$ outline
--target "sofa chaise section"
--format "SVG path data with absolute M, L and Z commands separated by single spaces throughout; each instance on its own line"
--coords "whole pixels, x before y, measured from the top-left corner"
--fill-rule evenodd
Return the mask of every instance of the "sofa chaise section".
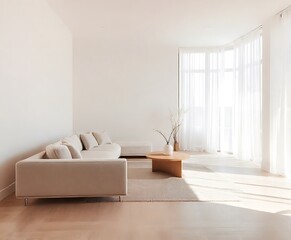
M 124 157 L 145 156 L 152 151 L 152 146 L 151 142 L 141 141 L 119 141 L 117 142 L 121 147 L 121 156 Z

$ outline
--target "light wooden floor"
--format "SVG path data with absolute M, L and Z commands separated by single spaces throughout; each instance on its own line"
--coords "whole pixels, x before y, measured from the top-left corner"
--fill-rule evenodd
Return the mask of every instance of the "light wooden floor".
M 27 207 L 23 207 L 23 201 L 15 199 L 13 195 L 0 202 L 0 240 L 47 239 L 53 240 L 60 239 L 64 240 L 69 239 L 98 239 L 102 240 L 111 239 L 133 240 L 140 239 L 165 239 L 169 240 L 184 239 L 197 239 L 234 240 L 238 239 L 269 240 L 291 239 L 291 184 L 288 180 L 262 172 L 251 163 L 238 161 L 226 156 L 202 155 L 195 155 L 195 161 L 206 166 L 213 171 L 234 182 L 234 190 L 239 197 L 241 201 L 227 202 L 215 202 L 209 203 L 205 202 L 185 203 L 180 202 L 140 203 L 129 202 L 125 203 L 114 202 L 86 202 L 75 199 L 41 200 L 33 202 Z

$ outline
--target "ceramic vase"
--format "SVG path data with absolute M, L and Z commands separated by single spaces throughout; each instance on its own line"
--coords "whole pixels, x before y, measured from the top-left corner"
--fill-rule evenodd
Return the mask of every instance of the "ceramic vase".
M 173 149 L 172 145 L 168 144 L 167 143 L 164 147 L 164 152 L 163 150 L 164 155 L 170 156 L 173 155 Z

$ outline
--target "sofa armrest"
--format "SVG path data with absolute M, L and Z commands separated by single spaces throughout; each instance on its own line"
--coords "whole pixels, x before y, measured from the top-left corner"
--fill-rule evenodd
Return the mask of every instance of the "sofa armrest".
M 63 160 L 59 159 L 27 159 L 16 163 L 16 197 L 20 198 L 35 197 L 75 197 L 100 196 L 127 195 L 127 164 L 126 159 L 108 159 L 104 160 L 100 159 Z

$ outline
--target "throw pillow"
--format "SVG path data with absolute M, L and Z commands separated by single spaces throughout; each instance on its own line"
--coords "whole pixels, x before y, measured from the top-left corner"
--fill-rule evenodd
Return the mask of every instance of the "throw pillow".
M 96 140 L 92 134 L 93 133 L 89 133 L 85 134 L 81 134 L 80 137 L 83 143 L 86 150 L 89 150 L 97 146 L 98 146 L 98 144 Z
M 111 144 L 112 142 L 109 136 L 106 132 L 99 133 L 95 132 L 93 132 L 93 134 L 97 141 L 99 145 L 107 144 Z
M 77 135 L 73 135 L 73 136 L 63 138 L 62 140 L 64 140 L 61 142 L 66 143 L 68 143 L 74 146 L 78 151 L 82 151 L 83 149 L 83 147 L 80 139 Z
M 58 144 L 51 144 L 46 147 L 46 154 L 49 159 L 72 159 L 72 158 L 71 154 L 69 150 L 66 146 Z
M 65 143 L 61 143 L 66 146 L 67 146 L 67 147 L 69 150 L 73 159 L 82 159 L 82 157 L 80 151 L 76 148 L 75 147 L 75 146 L 69 143 L 63 142 Z

